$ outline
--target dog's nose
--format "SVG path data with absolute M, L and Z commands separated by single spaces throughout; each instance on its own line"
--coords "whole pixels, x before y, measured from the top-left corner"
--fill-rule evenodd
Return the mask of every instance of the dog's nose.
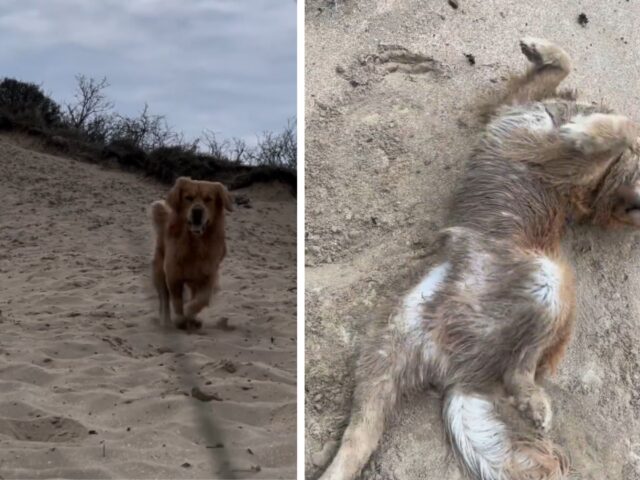
M 192 223 L 197 224 L 201 224 L 203 219 L 204 210 L 201 208 L 197 208 L 197 207 L 192 209 L 191 215 L 192 219 Z

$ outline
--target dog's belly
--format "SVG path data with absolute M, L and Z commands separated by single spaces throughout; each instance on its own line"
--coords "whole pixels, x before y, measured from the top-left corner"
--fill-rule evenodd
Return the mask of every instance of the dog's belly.
M 512 286 L 520 290 L 524 289 L 532 301 L 548 313 L 549 317 L 553 319 L 560 318 L 567 309 L 571 307 L 573 286 L 573 277 L 571 271 L 562 261 L 553 259 L 545 255 L 537 255 L 530 260 L 533 267 L 530 274 Z M 425 307 L 445 285 L 451 268 L 450 262 L 443 262 L 430 270 L 403 298 L 392 322 L 403 331 L 408 332 L 423 328 Z M 500 281 L 487 273 L 491 270 L 491 256 L 477 252 L 471 259 L 466 272 L 457 281 L 456 287 L 467 299 L 478 298 L 477 311 L 483 311 L 486 306 L 479 299 L 483 296 L 481 292 L 490 287 L 489 281 Z M 484 297 L 485 302 L 490 300 Z
M 553 260 L 545 256 L 540 256 L 535 261 L 536 267 L 529 286 L 529 291 L 534 301 L 540 305 L 554 317 L 558 316 L 562 310 L 564 301 L 563 292 L 567 287 L 565 284 L 568 280 L 562 266 Z
M 450 268 L 449 262 L 444 262 L 430 270 L 417 284 L 417 285 L 406 294 L 402 301 L 398 312 L 394 318 L 394 322 L 403 330 L 408 332 L 420 328 L 422 325 L 425 304 L 429 302 L 440 288 L 445 280 Z
M 487 127 L 487 133 L 497 139 L 502 139 L 508 136 L 512 132 L 524 130 L 545 132 L 550 131 L 554 128 L 554 123 L 553 119 L 543 104 L 537 103 L 531 105 L 503 107 L 499 112 L 499 114 Z

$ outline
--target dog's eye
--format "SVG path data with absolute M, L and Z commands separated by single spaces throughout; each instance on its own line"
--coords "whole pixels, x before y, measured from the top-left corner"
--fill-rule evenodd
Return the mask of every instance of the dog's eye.
M 205 202 L 207 203 L 211 202 L 212 198 L 208 196 L 207 195 L 204 199 Z
M 186 201 L 192 202 L 194 199 L 194 197 L 190 195 L 186 195 L 188 196 L 185 196 L 185 200 L 188 200 Z

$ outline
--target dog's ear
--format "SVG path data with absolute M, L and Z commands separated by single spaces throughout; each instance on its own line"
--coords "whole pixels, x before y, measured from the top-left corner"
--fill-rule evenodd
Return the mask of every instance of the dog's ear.
M 233 211 L 233 207 L 232 200 L 231 196 L 227 189 L 223 184 L 219 184 L 219 194 L 222 200 L 224 207 L 228 212 L 232 212 Z
M 181 195 L 181 190 L 185 183 L 191 180 L 190 177 L 178 177 L 175 182 L 167 197 L 167 203 L 174 211 L 178 211 L 180 209 Z
M 223 207 L 229 212 L 233 212 L 233 208 L 231 196 L 225 186 L 221 183 L 217 182 L 213 182 L 212 185 L 215 195 L 217 195 L 221 202 Z

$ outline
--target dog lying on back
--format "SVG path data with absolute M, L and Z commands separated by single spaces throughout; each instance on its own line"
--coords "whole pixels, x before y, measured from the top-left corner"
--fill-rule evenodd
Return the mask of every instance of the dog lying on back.
M 537 380 L 556 369 L 568 343 L 574 319 L 575 301 L 573 272 L 561 253 L 560 242 L 568 222 L 591 222 L 603 227 L 624 224 L 640 227 L 640 147 L 638 128 L 626 117 L 612 114 L 602 107 L 577 102 L 574 94 L 555 91 L 570 70 L 570 60 L 565 51 L 545 40 L 527 38 L 521 41 L 522 51 L 533 65 L 524 75 L 513 78 L 505 92 L 497 94 L 487 110 L 485 129 L 471 157 L 466 174 L 454 197 L 448 225 L 441 237 L 439 260 L 401 302 L 387 324 L 365 339 L 358 360 L 351 418 L 337 453 L 320 480 L 348 480 L 356 477 L 378 445 L 386 420 L 404 391 L 434 384 L 444 393 L 443 419 L 450 444 L 464 471 L 471 478 L 481 480 L 535 480 L 568 478 L 570 468 L 562 452 L 543 435 L 551 428 L 552 411 L 549 397 Z M 501 387 L 537 433 L 509 430 L 494 408 L 490 393 Z
M 226 254 L 224 210 L 232 211 L 231 199 L 225 187 L 220 182 L 196 181 L 186 177 L 179 177 L 165 200 L 155 201 L 151 206 L 151 215 L 156 235 L 156 245 L 153 263 L 153 281 L 158 294 L 160 306 L 160 318 L 167 325 L 171 321 L 170 302 L 173 307 L 175 325 L 182 329 L 202 327 L 202 322 L 195 317 L 202 309 L 209 305 L 211 297 L 218 289 L 218 269 Z M 185 305 L 184 298 L 185 286 L 190 292 L 189 300 Z

